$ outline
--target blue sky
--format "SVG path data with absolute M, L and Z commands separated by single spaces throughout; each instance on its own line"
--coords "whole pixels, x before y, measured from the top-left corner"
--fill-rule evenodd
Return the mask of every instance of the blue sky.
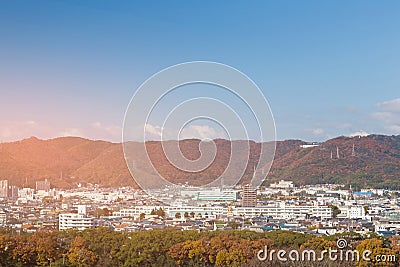
M 312 141 L 320 141 L 340 135 L 349 135 L 362 130 L 371 133 L 400 134 L 400 1 L 259 1 L 230 3 L 219 1 L 180 2 L 152 1 L 47 1 L 0 1 L 0 88 L 1 92 L 0 139 L 4 142 L 31 136 L 46 138 L 68 135 L 75 135 L 96 139 L 121 141 L 121 128 L 125 110 L 134 92 L 148 77 L 169 66 L 186 61 L 207 60 L 227 64 L 245 73 L 257 83 L 270 103 L 276 122 L 278 140 L 294 138 Z

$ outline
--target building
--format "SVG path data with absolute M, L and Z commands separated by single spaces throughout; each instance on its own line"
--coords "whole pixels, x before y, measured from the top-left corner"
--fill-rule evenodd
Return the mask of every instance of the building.
M 278 204 L 280 205 L 269 206 L 249 207 L 237 207 L 233 209 L 233 216 L 243 216 L 247 217 L 262 216 L 271 217 L 274 219 L 281 219 L 285 220 L 296 219 L 306 219 L 312 217 L 316 217 L 322 220 L 328 219 L 332 218 L 332 210 L 329 206 L 317 205 L 287 205 L 283 203 Z
M 248 184 L 247 184 L 243 186 L 242 197 L 242 203 L 241 201 L 242 207 L 255 207 L 257 204 L 257 189 L 252 187 Z
M 7 198 L 8 196 L 8 191 L 9 193 L 8 189 L 9 185 L 8 187 L 8 180 L 0 180 L 0 198 Z
M 71 229 L 74 228 L 80 230 L 80 231 L 86 229 L 95 227 L 95 217 L 87 216 L 86 206 L 84 205 L 79 205 L 78 208 L 78 213 L 63 213 L 59 214 L 59 230 Z
M 282 180 L 276 183 L 272 183 L 270 184 L 270 188 L 281 189 L 290 189 L 294 188 L 294 185 L 292 181 L 288 181 Z
M 308 143 L 300 145 L 301 148 L 311 148 L 318 147 L 319 145 L 319 143 L 314 142 L 312 143 Z
M 397 232 L 397 234 L 400 230 L 400 220 L 399 216 L 390 216 L 382 218 L 380 220 L 375 222 L 375 232 L 380 233 L 389 232 L 393 232 L 393 233 Z
M 9 186 L 8 195 L 9 198 L 16 199 L 18 198 L 19 190 L 19 188 L 18 187 L 13 185 L 14 186 Z
M 350 206 L 343 206 L 339 207 L 341 213 L 339 217 L 344 217 L 350 219 L 365 219 L 366 217 L 365 210 L 363 206 L 359 205 L 354 205 Z
M 7 225 L 7 214 L 4 210 L 0 210 L 0 226 L 4 226 Z
M 202 207 L 198 206 L 145 206 L 141 205 L 132 207 L 128 209 L 122 209 L 118 212 L 114 212 L 113 215 L 119 217 L 130 217 L 138 219 L 141 213 L 150 214 L 152 210 L 162 208 L 169 217 L 174 217 L 176 213 L 180 213 L 182 217 L 185 213 L 189 214 L 194 214 L 197 216 L 213 218 L 221 216 L 240 216 L 251 217 L 260 216 L 271 217 L 275 219 L 282 219 L 286 220 L 295 219 L 306 219 L 312 217 L 320 218 L 321 220 L 332 219 L 332 210 L 329 206 L 323 205 L 287 205 L 284 203 L 277 203 L 276 205 L 266 206 L 244 207 L 238 207 L 230 206 L 226 207 L 220 206 L 206 206 Z
M 43 191 L 48 192 L 50 189 L 50 182 L 46 179 L 43 181 L 36 181 L 36 189 L 37 193 L 39 191 Z
M 193 198 L 193 200 L 206 201 L 236 201 L 238 192 L 234 190 L 222 190 L 218 188 L 211 190 L 203 190 L 196 192 Z

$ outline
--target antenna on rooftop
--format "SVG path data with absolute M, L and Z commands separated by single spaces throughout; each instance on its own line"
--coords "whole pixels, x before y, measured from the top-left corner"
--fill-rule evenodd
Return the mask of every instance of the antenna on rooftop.
M 340 157 L 339 152 L 339 148 L 337 146 L 337 159 L 341 158 Z

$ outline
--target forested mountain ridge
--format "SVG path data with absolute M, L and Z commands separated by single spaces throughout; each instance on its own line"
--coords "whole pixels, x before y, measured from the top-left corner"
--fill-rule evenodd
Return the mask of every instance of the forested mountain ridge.
M 265 181 L 266 185 L 273 181 L 282 179 L 292 180 L 297 184 L 334 183 L 350 184 L 360 186 L 400 188 L 400 136 L 369 135 L 364 137 L 339 137 L 328 140 L 314 147 L 304 148 L 300 146 L 307 143 L 300 140 L 278 141 L 274 163 Z M 96 141 L 75 137 L 65 137 L 46 140 L 41 140 L 34 137 L 20 141 L 0 144 L 0 179 L 8 179 L 12 185 L 33 187 L 36 180 L 50 179 L 52 186 L 63 188 L 75 187 L 78 183 L 85 184 L 90 183 L 108 187 L 135 185 L 126 166 L 121 144 L 102 141 Z M 146 143 L 151 159 L 161 174 L 176 183 L 184 182 L 188 179 L 194 180 L 211 181 L 223 172 L 229 162 L 231 145 L 230 141 L 221 139 L 215 140 L 217 148 L 217 154 L 214 163 L 202 172 L 191 174 L 177 169 L 169 163 L 163 155 L 161 143 L 156 141 Z M 179 141 L 182 152 L 187 158 L 194 159 L 199 157 L 198 145 L 200 141 L 195 139 Z M 259 156 L 260 144 L 250 141 L 250 160 L 244 175 L 245 179 L 251 178 L 253 166 Z

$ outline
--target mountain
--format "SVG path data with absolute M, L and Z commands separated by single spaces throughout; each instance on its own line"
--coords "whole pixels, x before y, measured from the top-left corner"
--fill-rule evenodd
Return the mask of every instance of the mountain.
M 367 186 L 396 188 L 400 188 L 400 136 L 369 135 L 364 137 L 338 137 L 308 148 L 301 148 L 306 142 L 299 140 L 278 141 L 273 165 L 264 184 L 281 179 L 292 180 L 297 184 L 334 183 L 350 184 L 361 187 Z M 108 187 L 136 185 L 127 168 L 120 143 L 112 143 L 104 141 L 96 141 L 75 137 L 66 137 L 47 140 L 41 140 L 33 137 L 16 142 L 0 144 L 0 179 L 8 179 L 12 185 L 34 187 L 35 181 L 48 179 L 54 187 L 67 188 L 76 187 L 78 183 L 85 184 L 90 183 Z M 231 152 L 231 141 L 219 139 L 215 141 L 217 149 L 215 161 L 199 174 L 180 170 L 170 164 L 162 152 L 162 143 L 154 141 L 145 143 L 153 164 L 162 175 L 172 182 L 181 183 L 188 181 L 192 184 L 197 185 L 212 181 L 224 172 L 229 161 Z M 192 139 L 179 141 L 179 146 L 186 157 L 192 160 L 199 158 L 200 152 L 198 148 L 200 140 Z M 243 181 L 253 176 L 253 167 L 259 156 L 261 144 L 250 141 L 250 159 L 243 176 Z M 238 168 L 233 171 L 243 171 Z
M 351 184 L 360 187 L 368 186 L 372 187 L 391 188 L 400 188 L 400 136 L 369 135 L 364 137 L 338 137 L 325 142 L 316 147 L 308 148 L 303 148 L 297 146 L 280 156 L 276 157 L 268 179 L 275 180 L 282 178 L 295 181 L 298 184 L 333 183 L 342 183 L 347 185 Z M 284 141 L 282 146 L 288 141 Z

